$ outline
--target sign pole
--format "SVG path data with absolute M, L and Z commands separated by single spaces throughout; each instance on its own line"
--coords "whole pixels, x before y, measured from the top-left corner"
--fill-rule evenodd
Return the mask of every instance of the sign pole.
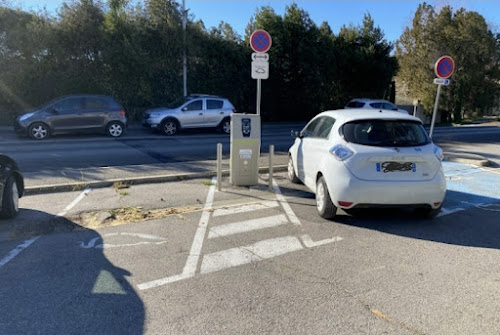
M 441 88 L 442 84 L 438 84 L 436 99 L 435 100 L 435 104 L 432 117 L 431 126 L 430 130 L 429 137 L 432 138 L 434 127 L 436 115 L 437 114 L 438 104 Z
M 261 95 L 261 79 L 257 79 L 257 91 L 256 112 L 257 115 L 260 115 Z

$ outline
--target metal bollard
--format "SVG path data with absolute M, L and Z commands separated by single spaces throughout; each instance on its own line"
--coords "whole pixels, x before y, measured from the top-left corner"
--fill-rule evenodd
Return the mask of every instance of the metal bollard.
M 270 145 L 269 150 L 269 190 L 273 191 L 273 167 L 274 145 Z
M 218 143 L 217 146 L 217 190 L 220 191 L 221 191 L 222 178 L 222 143 Z

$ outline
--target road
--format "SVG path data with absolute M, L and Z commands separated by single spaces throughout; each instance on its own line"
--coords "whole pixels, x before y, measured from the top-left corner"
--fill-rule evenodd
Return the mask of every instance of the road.
M 36 172 L 40 171 L 100 167 L 122 166 L 210 160 L 216 160 L 216 143 L 223 143 L 223 154 L 226 159 L 229 155 L 230 139 L 228 135 L 212 132 L 194 132 L 182 133 L 178 136 L 170 137 L 154 134 L 147 130 L 136 126 L 130 128 L 124 137 L 117 139 L 96 135 L 74 136 L 60 136 L 39 142 L 28 139 L 19 139 L 12 133 L 5 133 L 0 136 L 2 143 L 0 151 L 13 157 L 18 162 L 23 172 Z M 478 126 L 435 128 L 434 141 L 448 150 L 454 150 L 466 152 L 479 152 L 496 162 L 500 164 L 500 155 L 497 145 L 500 141 L 500 127 Z M 294 139 L 290 136 L 291 130 L 300 130 L 305 123 L 287 123 L 285 124 L 263 124 L 262 129 L 262 152 L 267 153 L 270 144 L 275 145 L 275 152 L 286 152 L 292 144 Z
M 314 197 L 304 186 L 288 182 L 284 173 L 277 175 L 273 191 L 268 190 L 264 174 L 258 185 L 251 187 L 233 187 L 224 179 L 221 192 L 204 180 L 191 180 L 158 184 L 135 185 L 126 189 L 105 188 L 22 197 L 20 215 L 9 223 L 11 239 L 0 240 L 0 297 L 0 333 L 5 334 L 374 334 L 497 335 L 500 328 L 500 302 L 497 298 L 500 287 L 500 247 L 498 217 L 500 194 L 493 184 L 500 185 L 500 176 L 495 169 L 445 162 L 448 192 L 441 215 L 432 221 L 414 218 L 411 212 L 400 210 L 376 210 L 352 217 L 342 212 L 333 220 L 323 220 L 316 212 Z M 147 219 L 142 215 L 131 216 L 129 224 L 118 224 L 119 219 L 103 225 L 92 213 L 101 214 L 116 208 L 129 211 L 134 208 L 150 213 L 157 209 L 167 210 L 165 215 Z

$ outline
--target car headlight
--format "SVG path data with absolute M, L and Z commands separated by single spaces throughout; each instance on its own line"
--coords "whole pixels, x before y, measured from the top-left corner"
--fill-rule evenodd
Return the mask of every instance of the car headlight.
M 29 118 L 35 114 L 33 113 L 26 113 L 28 114 L 24 114 L 19 117 L 19 121 L 23 121 Z
M 444 155 L 442 149 L 436 145 L 434 145 L 434 153 L 439 160 L 442 161 L 444 159 Z
M 156 112 L 151 113 L 149 114 L 150 116 L 150 118 L 156 118 L 161 116 L 161 114 Z
M 342 161 L 347 159 L 353 155 L 354 154 L 352 151 L 345 147 L 341 145 L 337 145 L 333 147 L 328 151 L 337 159 L 337 160 Z

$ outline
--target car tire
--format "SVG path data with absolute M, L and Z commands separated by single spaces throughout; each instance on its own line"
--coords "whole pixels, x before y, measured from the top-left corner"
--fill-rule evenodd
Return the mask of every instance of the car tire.
M 415 209 L 415 213 L 418 217 L 427 219 L 431 219 L 434 218 L 440 213 L 441 209 L 442 206 L 437 207 L 439 208 L 434 209 L 429 206 L 430 207 L 421 208 L 417 208 Z
M 229 118 L 226 118 L 222 120 L 218 127 L 220 131 L 226 134 L 230 134 L 231 126 L 231 122 Z
M 326 183 L 322 175 L 318 180 L 316 186 L 316 196 L 315 194 L 316 201 L 316 205 L 319 215 L 323 218 L 327 219 L 331 219 L 336 216 L 337 208 L 333 203 L 330 197 Z
M 5 219 L 9 219 L 14 217 L 18 214 L 19 210 L 19 193 L 18 189 L 17 184 L 13 176 L 10 176 L 6 181 L 3 192 L 2 205 L 2 209 L 0 213 L 0 218 Z
M 115 122 L 111 122 L 107 125 L 106 130 L 107 135 L 111 136 L 112 137 L 119 137 L 123 135 L 124 131 L 124 126 L 121 122 L 113 121 Z
M 293 183 L 297 184 L 301 182 L 299 178 L 297 176 L 293 165 L 293 161 L 291 156 L 289 156 L 287 172 L 288 179 Z
M 162 133 L 168 136 L 171 136 L 176 135 L 179 131 L 179 124 L 176 120 L 172 119 L 167 119 L 161 123 L 161 129 Z
M 49 127 L 45 124 L 40 122 L 36 122 L 31 125 L 30 125 L 28 129 L 28 133 L 31 138 L 35 140 L 42 140 L 47 138 L 50 136 L 50 132 Z

